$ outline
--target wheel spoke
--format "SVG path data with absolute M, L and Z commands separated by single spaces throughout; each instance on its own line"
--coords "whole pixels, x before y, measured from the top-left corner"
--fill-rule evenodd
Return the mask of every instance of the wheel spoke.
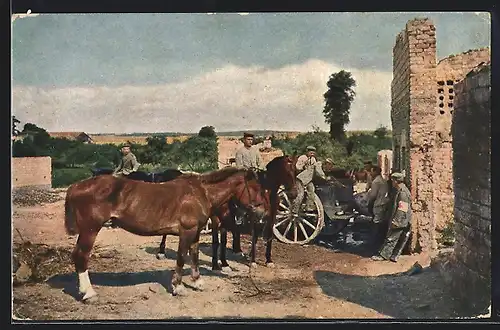
M 312 224 L 306 220 L 305 219 L 301 219 L 301 223 L 302 222 L 314 230 L 316 230 L 316 227 Z
M 290 205 L 291 204 L 289 199 L 286 193 L 284 193 L 283 196 L 287 204 Z
M 314 213 L 304 213 L 304 215 L 311 217 L 318 217 L 318 215 Z
M 292 223 L 292 222 L 291 220 L 286 228 L 284 233 L 283 235 L 285 238 L 288 233 L 291 227 Z
M 303 234 L 305 239 L 309 238 L 309 236 L 306 231 L 304 227 L 300 221 L 298 224 Z
M 287 206 L 280 202 L 279 205 L 281 207 L 285 209 L 285 210 L 289 210 L 288 206 Z
M 291 220 L 287 218 L 289 217 L 285 218 L 286 219 L 282 220 L 274 225 L 276 226 L 274 227 L 279 227 L 279 226 L 287 221 Z
M 297 242 L 298 240 L 298 232 L 297 225 L 294 221 L 294 241 Z

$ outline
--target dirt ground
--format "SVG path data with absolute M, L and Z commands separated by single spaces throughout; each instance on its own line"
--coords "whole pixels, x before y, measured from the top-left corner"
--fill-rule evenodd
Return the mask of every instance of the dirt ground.
M 170 281 L 175 262 L 177 237 L 167 237 L 168 259 L 158 261 L 155 256 L 161 237 L 139 237 L 120 229 L 103 228 L 99 234 L 90 261 L 90 277 L 99 296 L 96 302 L 86 304 L 77 300 L 77 278 L 69 256 L 77 238 L 65 234 L 63 222 L 64 201 L 51 202 L 43 205 L 13 205 L 13 244 L 15 259 L 24 262 L 31 271 L 26 276 L 28 280 L 13 287 L 13 316 L 35 320 L 133 319 L 214 318 L 448 318 L 456 316 L 453 301 L 437 270 L 429 267 L 430 258 L 424 255 L 402 256 L 398 262 L 375 262 L 355 254 L 335 251 L 318 245 L 297 246 L 284 244 L 274 241 L 273 256 L 276 268 L 264 267 L 263 243 L 259 240 L 258 267 L 250 269 L 246 263 L 228 251 L 231 272 L 212 272 L 210 265 L 210 235 L 202 236 L 200 249 L 201 271 L 205 284 L 203 292 L 190 288 L 190 268 L 188 259 L 184 272 L 184 282 L 188 289 L 185 296 L 171 296 Z M 422 273 L 410 276 L 404 274 L 417 260 L 424 268 Z M 242 236 L 243 249 L 250 247 L 248 237 Z M 60 198 L 64 197 L 64 192 L 59 192 Z

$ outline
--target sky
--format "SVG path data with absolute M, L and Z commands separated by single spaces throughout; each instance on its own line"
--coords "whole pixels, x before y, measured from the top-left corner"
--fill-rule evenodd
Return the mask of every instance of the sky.
M 403 30 L 407 21 L 419 17 L 429 17 L 436 26 L 438 59 L 476 48 L 490 46 L 490 17 L 488 13 L 282 13 L 152 14 L 49 14 L 29 15 L 12 21 L 12 78 L 13 92 L 12 113 L 23 123 L 30 122 L 51 131 L 82 131 L 93 133 L 172 132 L 198 132 L 202 126 L 211 125 L 218 131 L 263 129 L 293 131 L 309 131 L 313 125 L 328 131 L 322 112 L 328 76 L 341 70 L 350 71 L 356 81 L 356 97 L 351 107 L 349 130 L 371 130 L 383 125 L 390 128 L 390 89 L 392 78 L 392 50 L 397 34 Z

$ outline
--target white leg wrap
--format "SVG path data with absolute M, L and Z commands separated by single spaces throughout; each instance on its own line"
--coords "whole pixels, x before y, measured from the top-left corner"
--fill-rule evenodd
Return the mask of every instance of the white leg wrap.
M 90 279 L 88 274 L 88 270 L 86 270 L 86 271 L 82 273 L 78 273 L 79 285 L 79 289 L 80 293 L 85 294 L 91 286 L 91 284 Z

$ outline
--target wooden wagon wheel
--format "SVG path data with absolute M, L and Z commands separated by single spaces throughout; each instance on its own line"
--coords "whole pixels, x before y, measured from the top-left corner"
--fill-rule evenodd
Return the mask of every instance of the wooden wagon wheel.
M 209 218 L 205 226 L 201 231 L 200 233 L 203 234 L 208 234 L 212 232 L 212 220 L 213 219 Z
M 278 194 L 280 200 L 276 217 L 276 222 L 273 228 L 274 235 L 279 241 L 290 244 L 297 244 L 302 245 L 307 243 L 314 239 L 320 233 L 324 226 L 324 213 L 323 206 L 319 197 L 315 194 L 314 199 L 316 210 L 309 212 L 299 211 L 299 214 L 295 215 L 291 214 L 290 210 L 291 202 L 284 190 L 280 190 Z

